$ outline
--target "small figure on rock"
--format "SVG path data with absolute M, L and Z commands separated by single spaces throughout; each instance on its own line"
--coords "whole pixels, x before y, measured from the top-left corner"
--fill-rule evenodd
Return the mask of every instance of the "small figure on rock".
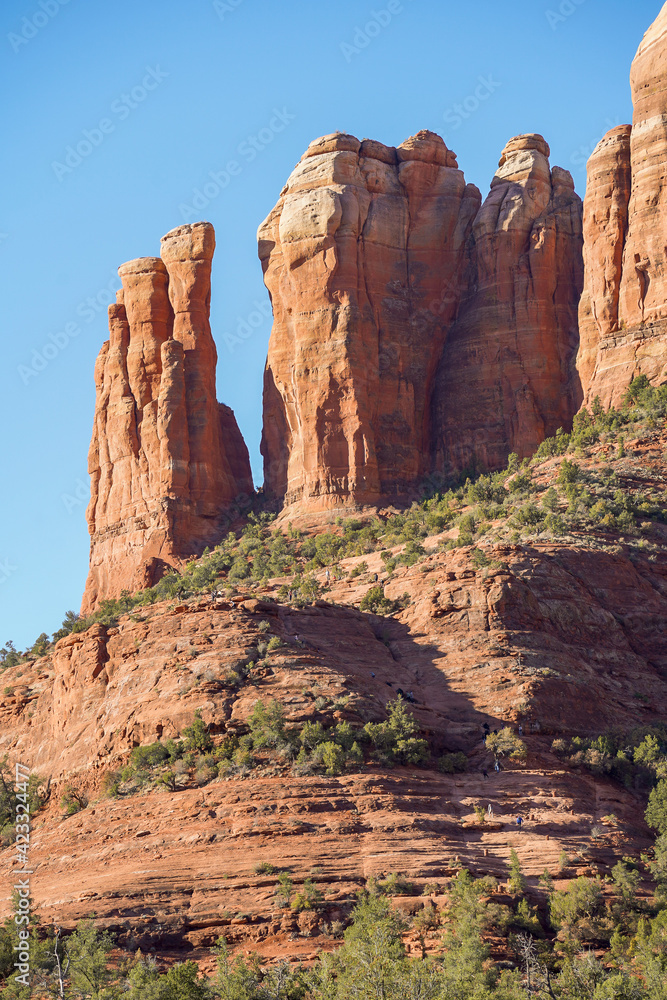
M 523 820 L 524 819 L 520 816 L 519 815 L 516 819 L 516 823 L 518 832 L 520 833 L 522 828 Z

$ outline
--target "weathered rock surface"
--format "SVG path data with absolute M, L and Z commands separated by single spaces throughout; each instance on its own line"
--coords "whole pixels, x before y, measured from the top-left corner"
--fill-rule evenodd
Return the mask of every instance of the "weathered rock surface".
M 221 933 L 234 949 L 251 947 L 267 957 L 306 956 L 333 945 L 325 924 L 345 917 L 368 876 L 402 871 L 419 886 L 441 882 L 461 866 L 505 878 L 511 848 L 516 848 L 532 887 L 547 864 L 559 879 L 558 855 L 590 848 L 590 827 L 612 812 L 619 820 L 613 861 L 609 841 L 595 853 L 603 870 L 621 855 L 649 847 L 636 795 L 602 778 L 565 769 L 550 752 L 552 737 L 639 725 L 660 719 L 667 694 L 667 646 L 662 626 L 667 608 L 667 567 L 662 556 L 652 561 L 552 544 L 498 548 L 491 571 L 475 569 L 469 549 L 435 554 L 426 562 L 398 572 L 385 589 L 390 597 L 409 592 L 411 605 L 396 619 L 364 615 L 344 602 L 357 601 L 369 585 L 339 581 L 325 602 L 302 609 L 240 596 L 237 603 L 194 600 L 172 610 L 166 604 L 140 609 L 111 629 L 100 625 L 61 640 L 49 657 L 5 671 L 0 706 L 0 751 L 53 778 L 50 807 L 35 818 L 31 843 L 32 889 L 41 919 L 68 927 L 94 910 L 98 927 L 108 927 L 131 950 L 209 948 Z M 198 708 L 214 733 L 241 732 L 257 700 L 280 699 L 291 722 L 382 719 L 386 702 L 400 688 L 414 691 L 416 719 L 435 751 L 463 749 L 470 757 L 469 773 L 449 776 L 428 769 L 365 767 L 357 774 L 297 776 L 276 759 L 240 778 L 170 793 L 153 790 L 110 800 L 101 792 L 103 775 L 125 764 L 131 747 L 181 735 Z M 480 771 L 491 762 L 479 740 L 483 722 L 496 725 L 523 718 L 529 754 L 526 768 L 510 766 L 486 782 Z M 311 875 L 326 895 L 324 908 L 301 916 L 276 907 L 276 875 L 257 875 L 258 863 L 290 868 L 296 886 Z M 63 821 L 59 800 L 65 779 L 89 791 L 90 808 Z M 495 821 L 482 831 L 463 827 L 480 798 L 492 805 Z M 260 664 L 256 646 L 272 634 L 283 644 Z M 254 661 L 244 684 L 228 680 L 234 666 Z M 510 826 L 517 811 L 528 817 L 520 837 Z M 380 552 L 362 557 L 382 574 Z M 343 561 L 347 570 L 362 556 Z
M 220 518 L 238 495 L 253 492 L 248 453 L 231 410 L 217 403 L 215 391 L 216 351 L 209 324 L 211 265 L 215 243 L 213 227 L 206 222 L 177 228 L 162 239 L 162 258 L 142 258 L 122 265 L 119 271 L 123 286 L 109 312 L 110 339 L 103 346 L 95 367 L 96 403 L 93 435 L 89 455 L 91 499 L 87 514 L 91 539 L 90 571 L 83 600 L 83 612 L 92 610 L 102 597 L 117 597 L 124 588 L 133 591 L 154 583 L 165 569 L 220 539 Z
M 583 281 L 582 254 L 582 204 L 569 173 L 558 167 L 550 168 L 548 143 L 539 135 L 522 135 L 510 140 L 504 150 L 489 194 L 474 222 L 469 251 L 469 271 L 458 317 L 449 334 L 438 373 L 433 403 L 435 466 L 441 473 L 473 466 L 493 468 L 503 467 L 510 452 L 531 456 L 543 439 L 569 424 L 581 398 L 574 363 L 578 344 L 577 309 Z
M 338 133 L 314 141 L 292 174 L 275 209 L 259 229 L 259 252 L 275 315 L 265 376 L 263 453 L 266 491 L 291 503 L 326 508 L 345 503 L 376 503 L 380 498 L 403 493 L 407 485 L 429 471 L 431 386 L 448 329 L 458 305 L 467 236 L 481 200 L 478 190 L 467 184 L 453 154 L 435 133 L 422 132 L 396 148 Z
M 589 161 L 585 214 L 586 289 L 580 308 L 581 346 L 578 361 L 587 404 L 598 394 L 604 405 L 617 404 L 634 376 L 645 374 L 655 385 L 664 381 L 667 370 L 667 174 L 667 4 L 641 42 L 632 67 L 631 80 L 634 111 L 632 128 L 624 126 L 606 135 Z
M 630 124 L 613 129 L 601 140 L 588 162 L 587 190 L 584 205 L 584 251 L 585 285 L 579 309 L 580 344 L 577 365 L 583 385 L 587 391 L 596 370 L 599 342 L 618 332 L 619 322 L 619 303 L 624 249 L 628 226 L 628 209 L 631 186 L 631 173 Z

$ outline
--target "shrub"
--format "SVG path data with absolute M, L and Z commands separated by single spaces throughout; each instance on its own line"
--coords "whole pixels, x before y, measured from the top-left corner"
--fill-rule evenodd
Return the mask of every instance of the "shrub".
M 555 891 L 550 900 L 550 915 L 552 924 L 556 929 L 565 924 L 574 924 L 583 917 L 591 918 L 600 910 L 603 904 L 603 895 L 599 881 L 583 877 L 579 877 L 571 882 L 566 891 Z
M 284 708 L 273 698 L 267 706 L 260 699 L 255 705 L 249 720 L 249 725 L 254 749 L 261 749 L 265 747 L 276 747 L 284 743 L 286 738 Z
M 516 893 L 521 893 L 525 891 L 526 885 L 526 881 L 522 871 L 520 861 L 516 852 L 513 848 L 510 853 L 509 884 L 512 891 Z
M 524 760 L 526 756 L 527 752 L 525 743 L 515 734 L 511 728 L 505 727 L 496 734 L 493 733 L 486 737 L 486 748 L 493 753 L 495 758 L 506 756 L 513 760 Z
M 437 768 L 443 773 L 451 774 L 456 773 L 461 773 L 467 771 L 468 760 L 465 754 L 460 751 L 455 753 L 448 753 L 441 756 L 438 761 Z
M 73 815 L 86 808 L 88 804 L 88 796 L 86 792 L 71 784 L 66 784 L 61 800 L 61 804 L 66 811 L 67 816 Z
M 209 733 L 208 728 L 202 719 L 200 711 L 196 709 L 193 722 L 191 726 L 185 728 L 184 732 L 185 740 L 185 748 L 189 751 L 207 752 L 213 748 L 213 741 Z
M 562 485 L 572 484 L 576 482 L 580 479 L 581 471 L 577 464 L 567 459 L 564 459 L 560 467 L 558 475 L 558 482 Z
M 254 872 L 259 875 L 266 874 L 276 874 L 279 870 L 277 867 L 270 863 L 266 862 L 262 862 L 255 865 L 253 869 Z
M 381 585 L 376 585 L 369 589 L 360 602 L 360 610 L 364 612 L 377 613 L 380 607 L 385 600 L 384 589 Z
M 659 835 L 667 834 L 667 779 L 662 779 L 652 791 L 649 798 L 648 806 L 646 812 L 646 822 L 652 827 L 658 830 Z

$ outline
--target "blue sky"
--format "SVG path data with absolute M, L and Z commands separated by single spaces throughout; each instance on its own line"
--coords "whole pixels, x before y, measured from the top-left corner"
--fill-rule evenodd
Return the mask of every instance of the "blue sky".
M 235 408 L 260 483 L 261 380 L 270 328 L 255 241 L 256 228 L 272 207 L 291 169 L 312 138 L 339 129 L 394 145 L 423 127 L 439 132 L 456 152 L 467 178 L 486 194 L 503 146 L 511 135 L 542 132 L 551 145 L 553 162 L 572 170 L 580 194 L 585 190 L 585 160 L 606 129 L 631 119 L 628 69 L 641 37 L 662 7 L 660 0 L 469 0 L 464 4 L 441 0 L 186 0 L 11 0 L 0 12 L 0 54 L 4 155 L 0 170 L 0 277 L 3 307 L 0 391 L 3 478 L 0 499 L 0 644 L 11 638 L 23 649 L 42 631 L 54 632 L 67 609 L 78 609 L 87 570 L 88 538 L 84 515 L 88 486 L 86 459 L 94 406 L 93 365 L 106 334 L 106 307 L 118 285 L 116 267 L 134 257 L 158 254 L 161 235 L 195 215 L 215 224 L 218 244 L 213 275 L 212 324 L 219 350 L 218 398 Z M 224 177 L 230 160 L 238 165 L 233 176 Z

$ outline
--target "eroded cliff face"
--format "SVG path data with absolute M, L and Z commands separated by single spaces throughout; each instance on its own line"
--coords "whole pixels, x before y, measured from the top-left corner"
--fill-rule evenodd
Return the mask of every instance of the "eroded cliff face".
M 104 597 L 118 597 L 123 588 L 132 591 L 153 584 L 166 569 L 220 539 L 221 517 L 239 494 L 250 494 L 253 489 L 248 453 L 231 410 L 216 401 L 215 385 L 216 351 L 209 324 L 211 264 L 215 245 L 214 228 L 206 222 L 175 228 L 162 239 L 161 258 L 141 258 L 120 266 L 122 287 L 109 311 L 110 339 L 102 347 L 95 369 L 96 401 L 93 435 L 89 455 L 91 499 L 87 514 L 91 539 L 90 569 L 81 610 L 88 612 Z
M 569 425 L 582 397 L 574 364 L 578 343 L 577 310 L 583 282 L 582 251 L 582 205 L 569 172 L 549 165 L 550 146 L 538 134 L 514 137 L 504 149 L 489 194 L 475 220 L 472 232 L 466 288 L 458 317 L 448 336 L 438 374 L 433 402 L 434 467 L 444 473 L 475 466 L 492 469 L 504 466 L 510 451 L 522 458 L 533 454 L 543 439 Z
M 578 362 L 587 405 L 599 395 L 604 405 L 618 404 L 633 377 L 643 373 L 657 385 L 664 380 L 667 366 L 667 179 L 665 172 L 667 154 L 667 4 L 641 42 L 631 70 L 631 83 L 634 109 L 633 124 L 612 130 L 600 143 L 589 162 L 585 214 L 586 289 L 580 307 L 581 344 Z
M 467 184 L 453 154 L 438 136 L 423 131 L 396 149 L 338 133 L 313 142 L 288 181 L 278 204 L 259 231 L 260 255 L 275 314 L 265 377 L 263 450 L 267 491 L 290 507 L 311 509 L 376 503 L 406 496 L 424 476 L 467 467 L 472 460 L 492 468 L 503 464 L 511 450 L 530 455 L 545 437 L 568 425 L 581 399 L 574 363 L 577 346 L 577 307 L 582 285 L 582 206 L 568 172 L 548 165 L 549 148 L 541 136 L 520 136 L 509 142 L 484 207 L 477 189 Z
M 481 200 L 478 189 L 466 183 L 453 154 L 434 133 L 422 132 L 396 148 L 338 133 L 313 142 L 289 179 L 277 206 L 259 229 L 259 251 L 275 315 L 265 376 L 263 451 L 267 492 L 290 503 L 325 509 L 346 503 L 363 504 L 398 495 L 429 470 L 430 392 L 445 339 L 459 302 L 466 241 Z

